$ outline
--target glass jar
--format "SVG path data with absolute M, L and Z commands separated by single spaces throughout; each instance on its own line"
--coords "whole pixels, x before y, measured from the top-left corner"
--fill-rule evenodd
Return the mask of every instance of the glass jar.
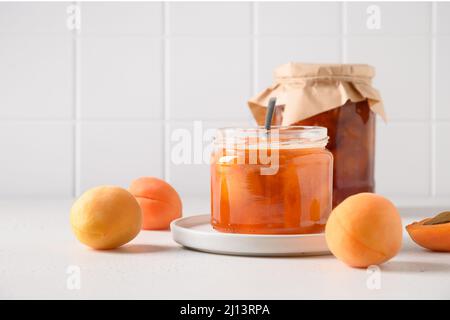
M 307 119 L 297 122 L 296 125 L 308 125 L 323 126 L 328 129 L 329 139 L 328 149 L 332 152 L 334 157 L 333 188 L 333 207 L 335 207 L 349 196 L 363 192 L 374 192 L 375 187 L 374 176 L 375 148 L 375 113 L 370 109 L 366 100 L 359 102 L 354 102 L 348 101 L 345 105 L 319 114 Z
M 375 192 L 374 174 L 376 114 L 379 114 L 386 122 L 386 117 L 380 93 L 372 85 L 372 80 L 375 74 L 375 69 L 369 65 L 351 64 L 317 64 L 287 63 L 276 68 L 274 74 L 274 84 L 253 98 L 249 100 L 249 106 L 256 121 L 261 125 L 264 121 L 267 104 L 271 97 L 276 97 L 279 105 L 275 108 L 272 125 L 295 125 L 318 126 L 326 127 L 330 138 L 328 148 L 334 155 L 333 175 L 333 207 L 335 207 L 349 196 L 362 192 Z
M 227 128 L 219 129 L 213 142 L 213 151 L 211 157 L 211 224 L 218 231 L 232 233 L 269 234 L 296 234 L 319 233 L 324 231 L 325 224 L 332 208 L 332 172 L 333 156 L 325 147 L 328 141 L 327 129 L 322 127 L 306 126 L 289 126 L 287 127 L 273 127 L 269 132 L 262 127 L 252 128 Z

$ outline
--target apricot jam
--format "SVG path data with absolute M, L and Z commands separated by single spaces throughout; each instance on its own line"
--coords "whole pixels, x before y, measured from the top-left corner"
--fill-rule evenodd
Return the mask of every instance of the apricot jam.
M 374 180 L 375 144 L 375 113 L 370 109 L 366 100 L 357 103 L 349 101 L 341 107 L 332 109 L 296 123 L 297 125 L 316 126 L 322 126 L 327 128 L 329 137 L 328 149 L 332 152 L 334 157 L 333 188 L 333 207 L 335 207 L 349 196 L 355 194 L 365 192 L 374 192 L 375 185 Z
M 291 126 L 289 127 L 272 127 L 269 134 L 264 128 L 243 129 L 237 128 L 219 129 L 213 144 L 213 152 L 211 158 L 211 225 L 218 231 L 232 233 L 268 234 L 296 234 L 319 233 L 324 231 L 325 224 L 332 208 L 332 173 L 333 156 L 325 147 L 328 140 L 326 127 Z

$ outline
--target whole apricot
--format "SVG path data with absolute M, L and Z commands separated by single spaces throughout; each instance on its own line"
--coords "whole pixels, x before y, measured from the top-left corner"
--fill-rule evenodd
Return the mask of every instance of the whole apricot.
M 79 241 L 88 246 L 95 249 L 113 249 L 125 244 L 132 240 L 140 231 L 142 223 L 142 216 L 140 207 L 133 195 L 123 188 L 112 186 L 100 186 L 87 191 L 73 204 L 70 214 L 70 220 L 72 229 Z
M 398 253 L 402 244 L 402 225 L 400 216 L 395 206 L 387 199 L 379 195 L 371 193 L 360 193 L 347 198 L 333 210 L 327 222 L 325 230 L 326 240 L 330 251 L 339 259 L 350 266 L 363 268 L 372 265 L 377 265 L 386 262 Z
M 143 216 L 143 223 L 142 228 L 146 230 L 160 230 L 169 228 L 171 221 L 182 216 L 182 202 L 176 190 L 169 184 L 163 180 L 153 177 L 141 177 L 132 182 L 129 188 L 130 192 L 135 196 L 142 210 Z

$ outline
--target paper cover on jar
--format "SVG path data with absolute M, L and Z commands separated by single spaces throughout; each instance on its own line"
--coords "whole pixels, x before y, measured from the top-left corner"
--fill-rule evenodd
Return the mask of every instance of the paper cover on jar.
M 380 115 L 385 122 L 387 120 L 380 94 L 372 85 L 372 79 L 375 74 L 375 69 L 369 65 L 361 64 L 317 64 L 287 63 L 276 68 L 274 72 L 275 83 L 248 101 L 249 108 L 258 124 L 263 126 L 266 112 L 266 107 L 271 97 L 277 97 L 277 105 L 284 106 L 282 125 L 289 125 L 321 113 L 344 105 L 347 101 L 358 102 L 366 100 L 372 111 Z

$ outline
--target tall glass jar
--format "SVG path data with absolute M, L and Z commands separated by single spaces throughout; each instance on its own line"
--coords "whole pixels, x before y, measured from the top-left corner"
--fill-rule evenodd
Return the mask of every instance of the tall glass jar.
M 330 140 L 328 146 L 329 150 L 333 153 L 334 159 L 333 188 L 333 207 L 335 207 L 349 196 L 363 192 L 374 192 L 375 188 L 374 176 L 375 154 L 375 114 L 368 105 L 366 100 L 359 102 L 354 102 L 348 101 L 345 105 L 319 114 L 307 119 L 297 122 L 298 125 L 319 125 L 328 128 Z
M 219 129 L 213 143 L 213 150 L 211 158 L 211 224 L 218 231 L 233 233 L 272 234 L 292 234 L 319 233 L 324 231 L 325 224 L 332 208 L 332 176 L 333 156 L 325 147 L 328 141 L 327 129 L 322 127 L 304 126 L 290 126 L 288 127 L 273 127 L 269 132 L 263 128 L 227 128 Z
M 272 125 L 293 125 L 322 126 L 327 128 L 330 139 L 328 146 L 334 157 L 333 189 L 333 208 L 349 196 L 361 192 L 374 192 L 375 187 L 374 174 L 376 113 L 386 120 L 380 93 L 372 85 L 372 79 L 375 74 L 374 68 L 368 65 L 350 64 L 315 64 L 289 63 L 275 68 L 274 77 L 274 84 L 249 101 L 249 106 L 257 122 L 263 124 L 268 100 L 272 97 L 277 97 L 277 105 L 273 119 Z

